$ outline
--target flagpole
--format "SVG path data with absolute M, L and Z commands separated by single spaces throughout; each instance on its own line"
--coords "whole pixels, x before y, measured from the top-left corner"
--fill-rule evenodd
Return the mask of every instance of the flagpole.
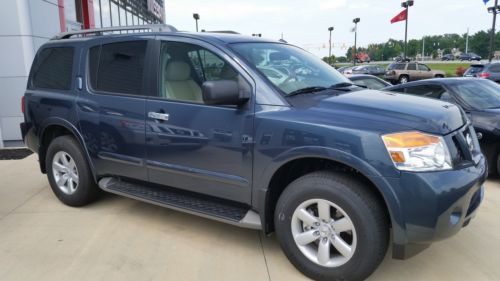
M 406 13 L 405 28 L 405 37 L 404 56 L 404 60 L 408 59 L 407 58 L 407 39 L 408 21 L 409 7 L 413 5 L 415 1 L 411 0 L 407 0 L 403 2 L 402 1 L 401 6 L 406 9 Z
M 490 64 L 494 55 L 494 42 L 495 34 L 496 18 L 497 12 L 498 0 L 495 0 L 495 2 L 494 7 L 487 8 L 489 12 L 490 10 L 493 14 L 493 20 L 491 33 L 490 38 L 490 44 L 489 59 Z
M 408 15 L 409 17 L 408 10 L 409 10 L 407 6 L 406 8 L 406 12 L 405 29 L 405 41 L 404 54 L 404 58 L 406 62 L 407 54 L 407 38 L 408 22 Z

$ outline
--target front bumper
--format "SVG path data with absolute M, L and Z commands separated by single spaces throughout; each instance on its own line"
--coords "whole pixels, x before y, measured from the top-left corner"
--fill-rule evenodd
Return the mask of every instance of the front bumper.
M 400 201 L 400 208 L 404 218 L 404 224 L 394 229 L 401 233 L 394 233 L 393 258 L 404 259 L 410 257 L 429 246 L 432 242 L 447 238 L 455 234 L 463 227 L 467 225 L 474 216 L 483 198 L 484 190 L 483 184 L 486 179 L 488 172 L 487 166 L 484 156 L 481 155 L 477 164 L 456 170 L 418 173 L 402 172 L 400 178 L 389 179 Z

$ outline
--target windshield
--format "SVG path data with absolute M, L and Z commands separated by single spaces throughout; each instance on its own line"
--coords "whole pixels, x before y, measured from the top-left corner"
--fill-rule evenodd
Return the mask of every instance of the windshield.
M 470 106 L 476 109 L 500 108 L 500 85 L 496 84 L 496 83 L 489 80 L 482 80 L 467 80 L 461 83 L 456 84 L 451 86 L 458 95 L 462 99 Z
M 243 57 L 274 85 L 286 94 L 289 94 L 300 89 L 312 87 L 324 87 L 326 88 L 339 83 L 348 83 L 350 81 L 333 68 L 315 56 L 297 47 L 289 45 L 277 43 L 239 43 L 231 45 L 234 50 Z

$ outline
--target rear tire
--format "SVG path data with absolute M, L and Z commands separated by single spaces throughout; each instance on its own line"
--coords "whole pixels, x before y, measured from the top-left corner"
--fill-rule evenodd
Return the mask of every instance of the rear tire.
M 95 200 L 98 196 L 100 191 L 95 182 L 88 164 L 78 142 L 73 137 L 65 135 L 56 138 L 49 144 L 46 159 L 47 174 L 51 188 L 60 201 L 67 205 L 76 207 L 85 205 Z
M 349 176 L 341 173 L 323 171 L 308 174 L 292 182 L 285 190 L 280 197 L 276 207 L 274 220 L 277 237 L 284 252 L 293 265 L 304 274 L 310 278 L 317 280 L 364 280 L 376 269 L 383 259 L 387 250 L 389 238 L 389 226 L 387 214 L 376 196 L 364 184 L 353 179 Z

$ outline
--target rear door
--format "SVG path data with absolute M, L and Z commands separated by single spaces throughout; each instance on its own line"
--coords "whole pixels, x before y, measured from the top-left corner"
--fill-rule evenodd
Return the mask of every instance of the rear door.
M 410 78 L 410 81 L 418 80 L 421 79 L 419 73 L 419 72 L 417 69 L 417 64 L 415 63 L 408 63 L 407 68 L 407 72 Z
M 142 180 L 147 180 L 147 171 L 145 165 L 145 131 L 146 79 L 147 75 L 145 65 L 148 65 L 147 58 L 149 42 L 148 38 L 144 37 L 126 41 L 110 39 L 99 45 L 89 46 L 88 52 L 84 55 L 87 67 L 82 68 L 83 88 L 78 98 L 76 110 L 79 116 L 79 125 L 98 175 L 113 175 Z
M 146 105 L 148 116 L 146 122 L 147 166 L 151 182 L 249 204 L 251 199 L 253 148 L 253 119 L 254 115 L 253 98 L 242 107 L 208 105 L 203 103 L 201 88 L 203 82 L 214 80 L 237 80 L 241 87 L 251 92 L 253 87 L 252 81 L 244 72 L 228 55 L 208 44 L 197 40 L 161 37 L 157 44 L 156 58 L 158 71 L 156 96 L 149 99 Z
M 418 64 L 419 77 L 421 77 L 418 79 L 428 79 L 433 77 L 433 74 L 430 68 L 424 64 Z

